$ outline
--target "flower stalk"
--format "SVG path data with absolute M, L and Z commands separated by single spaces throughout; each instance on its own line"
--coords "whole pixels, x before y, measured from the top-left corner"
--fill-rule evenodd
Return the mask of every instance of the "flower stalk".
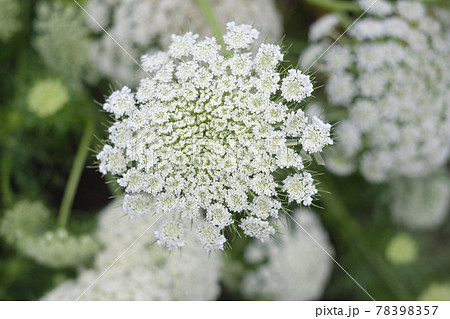
M 58 226 L 61 228 L 65 228 L 67 224 L 70 214 L 71 209 L 82 172 L 89 152 L 89 147 L 91 143 L 94 132 L 95 127 L 93 118 L 89 116 L 86 123 L 83 133 L 71 170 L 67 184 L 65 190 L 59 212 L 58 219 Z
M 219 22 L 214 12 L 213 11 L 211 6 L 208 0 L 197 0 L 197 2 L 202 11 L 205 18 L 210 25 L 216 35 L 217 40 L 221 46 L 224 54 L 226 53 L 226 47 L 225 43 L 223 39 L 223 32 Z
M 307 3 L 327 9 L 333 11 L 345 11 L 358 12 L 362 10 L 358 4 L 358 3 L 346 1 L 334 0 L 306 0 Z

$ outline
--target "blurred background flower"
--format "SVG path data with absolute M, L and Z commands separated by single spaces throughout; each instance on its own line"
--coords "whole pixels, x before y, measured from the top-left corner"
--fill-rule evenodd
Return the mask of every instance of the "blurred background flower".
M 213 36 L 214 32 L 203 15 L 201 9 L 195 0 L 173 0 L 169 1 L 157 0 L 148 0 L 144 1 L 136 0 L 89 0 L 86 6 L 86 10 L 92 17 L 85 16 L 92 33 L 96 34 L 96 39 L 89 52 L 93 65 L 97 68 L 99 73 L 113 83 L 133 86 L 138 84 L 138 79 L 145 75 L 132 59 L 138 61 L 143 54 L 150 54 L 160 50 L 166 50 L 170 42 L 170 35 L 191 32 L 205 36 Z M 277 42 L 282 38 L 282 20 L 273 0 L 231 0 L 227 1 L 211 0 L 210 4 L 223 29 L 228 21 L 235 21 L 238 25 L 243 23 L 252 25 L 261 32 L 260 43 L 266 39 Z
M 151 231 L 145 233 L 152 224 L 157 222 L 157 216 L 148 214 L 140 220 L 129 220 L 123 216 L 122 205 L 119 201 L 114 201 L 105 208 L 99 215 L 99 223 L 97 233 L 103 247 L 102 251 L 96 256 L 93 269 L 83 269 L 76 280 L 66 282 L 44 296 L 44 300 L 74 300 L 80 297 L 81 300 L 213 300 L 218 297 L 220 290 L 219 282 L 221 265 L 220 258 L 217 254 L 209 256 L 195 242 L 195 238 L 191 235 L 186 238 L 186 244 L 182 252 L 171 253 L 164 248 L 156 244 L 154 237 L 150 235 Z M 130 250 L 123 257 L 115 261 L 129 246 Z M 144 234 L 141 240 L 132 245 L 135 239 Z M 103 271 L 112 265 L 111 269 L 102 276 Z
M 272 241 L 266 245 L 255 242 L 248 246 L 245 253 L 245 262 L 256 265 L 256 269 L 247 271 L 244 275 L 242 283 L 242 293 L 249 298 L 272 298 L 276 300 L 317 300 L 321 296 L 330 276 L 333 266 L 333 261 L 330 257 L 334 252 L 325 229 L 313 212 L 306 209 L 302 209 L 292 214 L 295 221 L 287 219 L 286 226 L 281 231 L 280 242 Z
M 21 28 L 20 17 L 20 12 L 21 10 L 19 1 L 15 1 L 1 0 L 0 5 L 2 9 L 0 13 L 0 41 L 6 42 Z
M 46 67 L 64 79 L 73 87 L 77 88 L 81 83 L 82 78 L 85 77 L 89 66 L 88 53 L 90 49 L 91 41 L 89 37 L 89 30 L 85 23 L 85 14 L 76 6 L 71 6 L 56 2 L 40 2 L 36 7 L 36 19 L 33 25 L 36 35 L 33 41 L 33 45 Z
M 380 0 L 349 31 L 340 41 L 332 46 L 315 65 L 310 66 L 323 52 L 313 55 L 317 47 L 327 47 L 348 27 L 335 15 L 324 16 L 311 26 L 310 33 L 311 47 L 308 59 L 300 59 L 305 68 L 319 69 L 324 76 L 327 109 L 338 123 L 335 130 L 337 145 L 328 155 L 330 169 L 338 174 L 347 174 L 357 169 L 371 183 L 385 182 L 396 177 L 422 177 L 445 165 L 450 154 L 450 114 L 447 101 L 449 96 L 450 83 L 448 76 L 450 45 L 445 21 L 418 2 L 408 1 L 389 2 Z M 363 9 L 367 1 L 360 1 Z M 337 117 L 338 112 L 343 115 Z

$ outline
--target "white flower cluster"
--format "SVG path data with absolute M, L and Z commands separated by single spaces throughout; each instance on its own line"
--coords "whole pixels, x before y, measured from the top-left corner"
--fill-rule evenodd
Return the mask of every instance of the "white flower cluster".
M 349 31 L 342 39 L 332 46 L 313 68 L 318 68 L 326 80 L 325 91 L 329 105 L 346 109 L 349 116 L 340 120 L 336 127 L 337 146 L 328 156 L 327 167 L 339 174 L 346 175 L 358 169 L 367 180 L 373 182 L 383 182 L 394 177 L 418 177 L 426 175 L 447 163 L 450 152 L 450 109 L 448 105 L 450 86 L 450 45 L 449 10 L 443 9 L 438 12 L 429 11 L 418 1 L 391 1 L 379 0 Z M 309 67 L 343 30 L 338 28 L 338 19 L 334 16 L 326 16 L 311 27 L 310 34 L 311 45 L 302 58 L 302 66 Z M 368 9 L 374 1 L 360 0 L 362 9 Z
M 247 248 L 245 255 L 247 262 L 256 265 L 256 270 L 247 272 L 242 283 L 242 291 L 249 298 L 269 298 L 277 300 L 314 300 L 320 297 L 331 274 L 333 263 L 332 259 L 295 223 L 290 223 L 289 228 L 285 226 L 280 239 L 281 243 L 271 242 L 263 244 L 256 242 L 250 244 Z M 300 225 L 329 253 L 333 255 L 333 249 L 329 241 L 326 231 L 312 211 L 305 209 L 300 209 L 293 216 Z
M 47 2 L 40 2 L 36 8 L 37 14 L 34 29 L 36 35 L 33 42 L 35 48 L 42 60 L 49 69 L 52 70 L 74 87 L 78 88 L 86 70 L 89 65 L 88 51 L 90 47 L 91 43 L 89 39 L 89 30 L 85 24 L 84 19 L 85 14 L 75 5 L 71 5 L 55 2 L 51 3 Z
M 58 229 L 54 230 L 48 230 L 40 236 L 33 237 L 28 236 L 24 239 L 23 248 L 23 254 L 41 264 L 54 268 L 58 268 L 73 267 L 81 264 L 91 259 L 92 257 L 100 248 L 99 244 L 91 236 L 86 234 L 79 236 L 75 236 L 71 234 L 65 229 Z
M 393 219 L 398 224 L 403 225 L 413 230 L 426 230 L 435 229 L 443 223 L 448 215 L 450 204 L 450 177 L 446 171 L 440 171 L 424 178 L 410 179 L 399 179 L 391 184 L 390 193 L 390 208 Z
M 138 237 L 143 235 L 129 250 L 126 254 L 115 263 L 83 296 L 80 300 L 103 300 L 107 301 L 130 300 L 213 300 L 217 298 L 220 291 L 219 279 L 221 269 L 220 256 L 214 255 L 209 256 L 205 254 L 202 248 L 192 244 L 195 239 L 191 237 L 186 237 L 186 245 L 181 254 L 171 253 L 165 249 L 155 244 L 151 231 L 144 233 L 156 220 L 157 216 L 149 214 L 144 217 L 142 221 L 133 221 L 123 218 L 123 213 L 120 202 L 115 201 L 101 212 L 97 234 L 105 248 L 96 257 L 93 269 L 82 270 L 77 279 L 67 281 L 44 296 L 43 300 L 76 300 Z
M 0 0 L 0 8 L 1 6 L 0 15 L 0 41 L 5 42 L 9 40 L 21 27 L 21 22 L 19 18 L 21 7 L 20 1 L 16 0 Z
M 20 250 L 25 237 L 32 233 L 36 233 L 48 227 L 49 223 L 50 212 L 48 210 L 41 202 L 35 201 L 23 200 L 15 204 L 12 209 L 6 210 L 0 224 L 0 232 L 6 243 L 12 245 L 16 245 Z
M 101 173 L 119 174 L 118 182 L 126 191 L 124 209 L 132 217 L 147 212 L 148 202 L 155 198 L 160 213 L 171 222 L 157 232 L 158 242 L 172 249 L 184 246 L 183 228 L 172 224 L 180 223 L 180 219 L 191 220 L 196 224 L 197 233 L 206 250 L 223 249 L 224 240 L 223 229 L 241 219 L 240 226 L 246 235 L 265 240 L 276 231 L 267 220 L 271 217 L 276 218 L 281 205 L 280 194 L 299 204 L 309 205 L 317 192 L 311 175 L 304 170 L 303 160 L 299 152 L 301 148 L 308 153 L 320 152 L 325 145 L 332 144 L 329 126 L 317 118 L 309 119 L 300 108 L 298 103 L 285 103 L 291 100 L 298 102 L 311 95 L 312 85 L 309 77 L 296 70 L 282 79 L 276 67 L 283 58 L 280 46 L 262 43 L 254 57 L 249 48 L 258 34 L 251 26 L 229 23 L 225 41 L 227 46 L 234 49 L 224 58 L 215 38 L 198 39 L 198 35 L 190 33 L 180 36 L 173 35 L 169 51 L 142 57 L 142 65 L 150 77 L 143 79 L 135 94 L 126 87 L 113 93 L 104 104 L 104 109 L 113 115 L 115 122 L 109 129 L 110 141 L 97 156 Z
M 40 202 L 33 202 L 26 200 L 19 202 L 11 209 L 6 211 L 0 223 L 0 233 L 8 244 L 17 248 L 20 253 L 32 259 L 41 264 L 55 268 L 72 267 L 83 263 L 90 259 L 100 248 L 98 243 L 91 236 L 86 234 L 78 236 L 75 236 L 69 233 L 64 229 L 55 229 L 52 222 L 50 211 Z
M 121 48 L 88 17 L 87 21 L 91 29 L 98 37 L 90 51 L 92 61 L 102 75 L 131 86 L 138 84 L 137 80 L 143 73 L 122 49 L 124 49 L 137 60 L 140 56 L 153 50 L 166 49 L 170 43 L 170 35 L 174 33 L 180 34 L 189 31 L 197 33 L 203 36 L 213 34 L 196 0 L 145 0 L 91 0 L 86 4 L 86 9 L 109 34 L 123 47 Z M 267 38 L 277 42 L 282 36 L 282 21 L 273 0 L 209 0 L 213 10 L 223 27 L 226 22 L 234 20 L 240 23 L 249 21 L 261 30 L 264 35 L 261 39 Z

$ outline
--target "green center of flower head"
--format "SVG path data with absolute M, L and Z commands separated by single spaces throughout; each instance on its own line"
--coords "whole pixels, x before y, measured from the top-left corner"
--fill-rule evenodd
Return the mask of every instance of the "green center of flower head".
M 193 221 L 199 239 L 207 250 L 222 249 L 226 240 L 223 234 L 224 229 L 237 222 L 245 234 L 265 241 L 276 232 L 270 221 L 278 217 L 278 210 L 292 201 L 309 205 L 317 191 L 310 173 L 306 171 L 297 145 L 309 153 L 320 152 L 324 146 L 331 144 L 330 126 L 316 118 L 308 119 L 298 105 L 312 94 L 313 87 L 309 77 L 298 70 L 289 70 L 287 75 L 276 70 L 283 57 L 279 45 L 262 44 L 255 55 L 249 50 L 260 33 L 248 25 L 236 25 L 232 22 L 227 24 L 227 34 L 223 37 L 230 54 L 223 56 L 215 38 L 198 39 L 198 35 L 190 33 L 180 36 L 173 35 L 169 51 L 142 57 L 142 67 L 150 77 L 142 79 L 136 93 L 125 87 L 111 94 L 103 108 L 114 115 L 115 122 L 110 128 L 110 141 L 97 156 L 100 162 L 100 171 L 105 174 L 109 172 L 120 176 L 119 185 L 125 188 L 124 210 L 132 216 L 139 215 L 143 200 L 155 201 L 157 209 L 167 220 L 155 234 L 159 243 L 173 249 L 183 246 L 184 221 Z M 287 168 L 284 177 L 275 178 L 273 172 Z M 289 138 L 296 139 L 295 143 L 286 144 Z M 175 223 L 180 227 L 168 227 L 169 223 Z
M 39 117 L 44 118 L 52 115 L 56 113 L 63 108 L 63 107 L 69 100 L 69 93 L 67 88 L 60 80 L 56 79 L 48 79 L 46 80 L 41 80 L 34 84 L 29 93 L 27 98 L 29 109 Z

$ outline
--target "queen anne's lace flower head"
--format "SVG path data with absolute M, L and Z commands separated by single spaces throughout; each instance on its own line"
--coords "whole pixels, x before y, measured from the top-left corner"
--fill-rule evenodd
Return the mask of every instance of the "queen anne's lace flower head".
M 228 50 L 245 49 L 247 50 L 250 49 L 255 40 L 259 37 L 259 31 L 253 28 L 249 25 L 236 25 L 235 22 L 228 22 L 227 25 L 227 29 L 228 31 L 224 38 Z
M 50 267 L 56 268 L 73 267 L 82 263 L 90 259 L 100 248 L 98 242 L 88 235 L 75 236 L 67 232 L 67 229 L 57 229 L 55 230 L 50 230 L 38 237 L 27 237 L 24 243 L 24 248 L 23 252 L 27 257 L 31 258 L 37 262 Z
M 241 220 L 241 227 L 245 235 L 259 239 L 262 242 L 267 241 L 271 235 L 275 233 L 274 227 L 270 225 L 268 221 L 263 220 L 259 218 L 247 217 Z
M 157 242 L 158 244 L 166 246 L 170 250 L 171 250 L 183 247 L 185 244 L 183 224 L 179 221 L 173 220 L 165 220 L 159 227 L 157 231 L 154 232 L 155 237 L 158 239 Z
M 117 46 L 90 17 L 86 17 L 91 30 L 99 36 L 90 51 L 92 61 L 102 75 L 129 85 L 139 84 L 136 80 L 144 74 L 134 63 L 125 51 L 132 55 L 136 60 L 145 53 L 168 48 L 171 42 L 170 35 L 174 33 L 178 34 L 189 31 L 205 36 L 213 34 L 196 0 L 91 0 L 87 2 L 86 9 L 109 34 L 120 44 L 122 48 Z M 261 30 L 260 43 L 267 39 L 278 41 L 282 35 L 282 23 L 281 16 L 277 11 L 274 0 L 209 0 L 211 6 L 222 27 L 231 20 L 241 23 L 246 21 Z M 255 29 L 234 24 L 231 28 L 237 32 L 229 34 L 232 47 L 241 47 L 246 49 L 253 44 L 253 39 L 259 35 Z M 192 54 L 195 59 L 208 60 L 208 55 L 213 54 L 216 41 L 207 38 L 203 42 L 198 42 Z M 189 45 L 184 41 L 180 42 L 181 36 L 173 39 L 172 50 L 182 50 L 182 45 Z M 185 72 L 192 74 L 193 71 L 186 66 Z M 246 33 L 243 29 L 238 28 L 248 28 Z M 186 34 L 185 41 L 190 36 Z
M 314 181 L 310 173 L 306 172 L 302 174 L 296 174 L 288 177 L 283 181 L 284 185 L 284 190 L 286 190 L 289 196 L 289 201 L 295 201 L 299 204 L 304 204 L 302 205 L 309 206 L 312 202 L 312 196 L 318 192 L 314 185 Z
M 225 235 L 221 234 L 220 228 L 208 222 L 200 222 L 197 226 L 196 230 L 198 238 L 205 249 L 207 251 L 223 249 L 223 246 L 226 241 Z
M 314 300 L 320 297 L 331 273 L 333 263 L 331 258 L 297 225 L 288 219 L 289 227 L 283 226 L 281 230 L 280 243 L 273 241 L 266 243 L 253 242 L 246 248 L 245 257 L 246 261 L 255 266 L 255 270 L 245 272 L 242 284 L 242 292 L 249 298 L 269 298 L 277 300 Z M 293 214 L 296 220 L 328 253 L 333 254 L 333 250 L 325 230 L 311 210 L 302 209 Z
M 32 259 L 41 264 L 54 268 L 73 267 L 79 265 L 88 260 L 98 251 L 99 245 L 93 237 L 87 234 L 76 236 L 68 232 L 64 229 L 55 229 L 51 217 L 50 211 L 40 202 L 35 202 L 24 200 L 19 202 L 11 209 L 6 211 L 4 216 L 0 224 L 0 233 L 8 244 L 15 247 L 20 253 L 27 257 Z
M 77 88 L 89 65 L 88 53 L 91 43 L 89 39 L 89 31 L 84 22 L 84 14 L 76 5 L 68 5 L 56 2 L 52 3 L 46 2 L 40 2 L 37 7 L 37 16 L 34 25 L 34 29 L 36 36 L 33 43 L 36 50 L 47 67 L 60 75 L 60 76 L 74 87 Z
M 0 232 L 6 243 L 17 246 L 20 249 L 24 242 L 26 237 L 32 234 L 41 232 L 49 226 L 50 212 L 41 202 L 37 201 L 22 200 L 16 204 L 12 209 L 6 210 L 0 224 Z
M 155 239 L 151 231 L 147 231 L 150 226 L 158 228 L 158 240 L 168 241 L 175 246 L 179 243 L 176 236 L 179 224 L 175 222 L 157 221 L 157 215 L 147 214 L 139 220 L 129 220 L 123 218 L 123 213 L 120 201 L 114 201 L 100 213 L 97 235 L 100 239 L 103 249 L 97 254 L 91 269 L 81 270 L 76 280 L 69 280 L 48 293 L 43 299 L 48 300 L 75 300 L 85 292 L 80 300 L 104 300 L 108 301 L 135 300 L 216 300 L 220 291 L 220 286 L 219 282 L 221 270 L 220 256 L 205 254 L 202 248 L 194 244 L 195 239 L 193 235 L 188 233 L 184 239 L 185 243 L 181 254 L 168 251 L 155 243 Z M 117 259 L 124 251 L 128 252 L 118 260 Z M 156 209 L 152 206 L 152 213 Z M 110 267 L 106 273 L 103 272 Z M 185 224 L 183 226 L 191 227 Z
M 183 246 L 183 233 L 190 231 L 177 226 L 180 219 L 192 221 L 198 238 L 206 250 L 222 249 L 225 242 L 224 229 L 236 223 L 246 235 L 266 240 L 275 232 L 270 220 L 278 216 L 278 209 L 292 201 L 309 206 L 317 192 L 312 175 L 306 171 L 300 151 L 316 154 L 331 143 L 329 126 L 316 117 L 308 118 L 298 104 L 311 94 L 312 84 L 309 76 L 295 70 L 282 79 L 283 71 L 278 66 L 283 57 L 279 46 L 266 44 L 260 46 L 255 55 L 248 50 L 259 33 L 247 25 L 239 26 L 229 22 L 225 40 L 231 51 L 224 57 L 214 38 L 199 39 L 198 35 L 191 33 L 180 36 L 173 36 L 169 51 L 143 56 L 142 64 L 149 77 L 142 80 L 135 94 L 126 87 L 113 93 L 104 104 L 104 109 L 113 115 L 115 122 L 110 128 L 110 141 L 97 156 L 102 174 L 109 172 L 120 176 L 117 183 L 125 189 L 124 209 L 132 218 L 147 211 L 147 202 L 154 198 L 159 214 L 168 214 L 162 218 L 170 221 L 164 228 L 157 231 L 158 243 L 172 249 Z
M 284 98 L 288 101 L 293 101 L 300 102 L 307 97 L 311 96 L 312 90 L 313 92 L 313 87 L 311 82 L 309 76 L 305 75 L 299 70 L 289 70 L 289 75 L 283 79 L 281 87 L 282 92 Z
M 338 26 L 338 20 L 333 16 L 327 16 L 312 26 L 310 33 L 311 45 L 301 60 L 302 66 L 309 67 L 322 53 L 326 52 L 312 68 L 318 68 L 324 80 L 326 97 L 330 106 L 347 108 L 348 117 L 340 120 L 336 127 L 336 138 L 339 142 L 326 159 L 328 168 L 339 174 L 348 174 L 358 169 L 367 180 L 373 182 L 382 182 L 395 177 L 420 177 L 429 174 L 447 162 L 450 154 L 450 110 L 448 103 L 450 88 L 450 50 L 448 18 L 448 10 L 443 8 L 433 12 L 418 1 L 393 1 L 379 0 L 371 7 L 373 0 L 359 0 L 362 10 L 369 9 L 364 16 L 353 25 L 341 40 L 326 50 L 344 30 Z

